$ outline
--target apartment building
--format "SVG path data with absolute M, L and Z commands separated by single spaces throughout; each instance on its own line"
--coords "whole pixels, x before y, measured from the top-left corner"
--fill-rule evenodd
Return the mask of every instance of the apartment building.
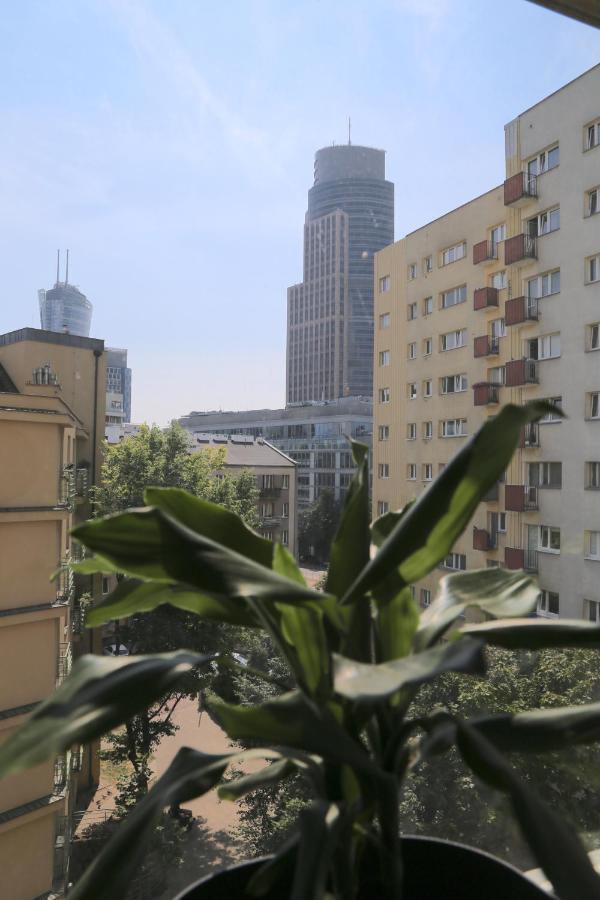
M 563 408 L 567 420 L 551 414 L 523 434 L 521 444 L 501 482 L 490 493 L 443 566 L 414 588 L 422 605 L 430 603 L 442 572 L 500 565 L 536 572 L 540 584 L 539 615 L 600 619 L 600 303 L 600 66 L 595 67 L 512 120 L 505 128 L 506 168 L 504 183 L 412 233 L 377 254 L 375 268 L 376 297 L 373 514 L 402 506 L 421 492 L 484 421 L 504 404 L 544 398 Z
M 24 721 L 28 713 L 66 678 L 74 656 L 95 649 L 92 634 L 83 632 L 79 599 L 83 591 L 95 592 L 89 577 L 76 583 L 68 566 L 75 552 L 68 533 L 75 522 L 90 516 L 88 492 L 99 468 L 99 443 L 104 423 L 105 375 L 102 340 L 30 329 L 0 335 L 0 584 L 0 656 L 3 676 L 0 682 L 0 741 L 6 740 Z M 68 876 L 70 824 L 78 787 L 91 786 L 98 778 L 97 760 L 91 748 L 82 748 L 0 782 L 0 865 L 4 895 L 16 900 L 62 895 Z M 60 579 L 51 583 L 50 575 L 60 569 Z

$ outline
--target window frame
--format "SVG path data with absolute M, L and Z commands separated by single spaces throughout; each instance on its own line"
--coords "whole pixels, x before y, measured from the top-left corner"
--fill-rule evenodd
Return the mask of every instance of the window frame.
M 538 616 L 546 618 L 560 618 L 560 597 L 559 592 L 553 591 L 549 591 L 545 589 L 541 589 L 538 596 L 537 608 L 536 608 Z M 550 608 L 551 598 L 556 598 L 556 612 L 551 611 Z
M 466 258 L 467 254 L 467 243 L 465 239 L 452 245 L 446 247 L 440 251 L 441 265 L 443 267 L 447 266 Z M 462 251 L 460 255 L 456 255 L 456 251 L 460 248 L 461 252 Z
M 600 530 L 592 529 L 585 529 L 585 559 L 593 561 L 600 561 Z M 592 552 L 592 535 L 597 536 L 594 540 L 597 544 L 597 548 L 595 553 Z
M 440 352 L 450 352 L 450 351 L 466 347 L 467 343 L 466 338 L 467 330 L 465 327 L 460 329 L 455 329 L 446 333 L 440 333 Z M 462 337 L 462 343 L 457 343 L 451 347 L 443 347 L 445 340 L 451 335 Z
M 417 481 L 417 467 L 416 463 L 407 463 L 407 480 L 412 481 Z
M 411 441 L 417 439 L 417 422 L 408 422 L 407 425 L 407 434 L 406 439 Z
M 390 387 L 383 387 L 379 388 L 378 397 L 378 402 L 382 404 L 390 403 L 391 396 Z
M 386 330 L 390 327 L 391 321 L 391 312 L 386 312 L 379 315 L 379 330 Z
M 417 302 L 415 301 L 407 304 L 407 321 L 415 321 L 418 317 L 418 313 Z
M 446 439 L 460 438 L 461 437 L 467 436 L 467 418 L 453 418 L 455 419 L 441 420 L 440 437 Z M 455 429 L 457 425 L 460 426 L 460 430 L 455 430 L 454 433 L 447 433 L 447 426 L 452 423 Z
M 561 532 L 560 527 L 540 524 L 538 526 L 538 544 L 537 548 L 538 552 L 547 553 L 551 555 L 560 555 L 561 549 Z M 558 534 L 558 547 L 552 547 L 553 539 L 553 532 L 554 535 Z M 547 547 L 544 543 L 544 532 L 547 536 Z
M 539 212 L 526 220 L 526 234 L 531 237 L 538 239 L 554 232 L 560 230 L 560 204 L 554 206 Z M 558 213 L 558 225 L 552 229 L 551 226 L 553 213 Z M 536 222 L 535 233 L 531 232 L 531 223 Z M 546 229 L 542 231 L 542 222 L 548 223 Z
M 560 146 L 558 140 L 532 156 L 525 161 L 525 166 L 528 176 L 533 175 L 537 177 L 556 168 L 560 165 Z M 549 156 L 554 150 L 558 150 L 558 161 L 552 166 L 548 166 Z M 531 163 L 536 163 L 535 172 L 530 169 Z
M 390 274 L 379 277 L 379 292 L 380 294 L 389 292 L 391 288 L 391 278 Z
M 379 351 L 379 367 L 388 367 L 391 363 L 391 351 L 388 349 Z
M 440 309 L 448 309 L 466 302 L 467 298 L 467 284 L 464 283 L 440 292 Z M 447 298 L 451 295 L 455 295 L 459 299 L 455 299 L 450 302 L 447 302 Z

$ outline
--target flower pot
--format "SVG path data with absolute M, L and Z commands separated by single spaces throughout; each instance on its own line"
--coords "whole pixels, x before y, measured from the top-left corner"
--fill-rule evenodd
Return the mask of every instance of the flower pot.
M 403 900 L 448 900 L 453 897 L 462 900 L 520 900 L 548 900 L 549 895 L 512 866 L 480 850 L 442 839 L 423 837 L 404 837 L 402 841 L 403 858 L 405 863 Z M 253 860 L 204 878 L 190 886 L 177 896 L 176 900 L 241 900 L 246 897 L 245 886 L 264 860 Z M 264 900 L 286 900 L 285 886 L 279 884 L 264 896 Z M 365 886 L 357 900 L 379 900 L 380 894 L 376 886 Z

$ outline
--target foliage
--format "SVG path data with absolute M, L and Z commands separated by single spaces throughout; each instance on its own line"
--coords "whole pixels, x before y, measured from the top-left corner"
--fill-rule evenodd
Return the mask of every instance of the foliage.
M 298 831 L 253 878 L 250 888 L 258 894 L 272 884 L 287 896 L 292 872 L 292 897 L 353 899 L 366 872 L 378 897 L 397 900 L 402 894 L 402 856 L 398 799 L 402 801 L 410 775 L 456 750 L 475 777 L 505 794 L 531 850 L 562 900 L 589 900 L 598 896 L 600 883 L 575 832 L 513 764 L 514 754 L 560 751 L 571 746 L 593 744 L 600 736 L 600 702 L 592 700 L 565 707 L 491 713 L 480 709 L 500 687 L 491 682 L 464 715 L 449 698 L 445 708 L 426 693 L 445 674 L 462 680 L 486 672 L 486 646 L 536 651 L 547 647 L 600 649 L 600 628 L 582 621 L 536 622 L 529 617 L 537 602 L 538 588 L 525 573 L 489 569 L 446 576 L 432 605 L 420 615 L 408 587 L 440 564 L 467 525 L 480 501 L 508 464 L 524 426 L 546 414 L 549 405 L 539 401 L 523 407 L 507 406 L 480 429 L 410 509 L 388 514 L 369 526 L 367 447 L 353 444 L 357 473 L 345 499 L 343 516 L 331 549 L 325 593 L 310 589 L 286 549 L 263 540 L 222 509 L 174 489 L 148 491 L 149 508 L 89 522 L 76 528 L 73 535 L 97 555 L 81 564 L 83 571 L 123 572 L 131 579 L 87 616 L 91 624 L 168 603 L 212 619 L 264 630 L 281 653 L 295 685 L 256 704 L 210 699 L 211 710 L 231 739 L 251 749 L 212 755 L 182 747 L 165 773 L 129 815 L 72 891 L 72 900 L 90 896 L 103 900 L 123 893 L 143 855 L 146 843 L 165 806 L 183 803 L 219 785 L 220 796 L 232 800 L 300 774 L 311 783 L 311 801 L 299 816 Z M 240 663 L 225 656 L 210 660 L 187 653 L 108 661 L 109 669 L 102 677 L 84 657 L 67 680 L 0 749 L 0 775 L 21 770 L 60 749 L 114 727 L 152 703 L 190 677 L 190 666 L 240 669 Z M 268 764 L 232 781 L 223 781 L 227 771 L 259 758 Z M 470 608 L 483 612 L 490 621 L 464 626 L 463 613 Z M 279 689 L 283 683 L 268 667 L 251 675 Z M 150 676 L 139 682 L 145 666 Z
M 311 559 L 323 563 L 328 561 L 330 548 L 339 524 L 342 508 L 342 503 L 335 499 L 334 492 L 330 489 L 323 489 L 315 502 L 309 507 L 300 511 L 298 519 L 298 539 L 299 557 L 306 560 Z

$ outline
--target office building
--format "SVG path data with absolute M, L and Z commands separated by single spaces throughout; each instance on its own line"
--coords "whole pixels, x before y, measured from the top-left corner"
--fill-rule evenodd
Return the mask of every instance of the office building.
M 353 397 L 322 403 L 308 403 L 282 409 L 268 410 L 192 412 L 178 421 L 190 433 L 245 434 L 266 439 L 297 463 L 298 499 L 299 508 L 313 503 L 324 489 L 332 490 L 337 500 L 343 498 L 355 471 L 348 437 L 353 437 L 370 446 L 372 433 L 372 404 L 370 399 Z
M 600 620 L 600 143 L 600 66 L 595 67 L 512 120 L 505 128 L 506 170 L 503 184 L 417 230 L 377 254 L 375 266 L 376 306 L 373 512 L 376 516 L 419 495 L 481 424 L 504 404 L 543 398 L 565 409 L 566 421 L 552 413 L 523 433 L 520 445 L 504 477 L 481 504 L 472 523 L 439 570 L 415 587 L 422 605 L 428 605 L 442 572 L 500 565 L 536 572 L 540 585 L 539 614 Z
M 67 250 L 67 256 L 64 282 L 60 282 L 60 253 L 57 262 L 57 278 L 54 287 L 47 290 L 41 288 L 38 292 L 41 326 L 42 330 L 72 334 L 89 338 L 93 307 L 91 303 L 83 293 L 75 286 L 68 283 L 69 271 L 69 258 Z
M 106 348 L 107 382 L 106 409 L 106 425 L 118 425 L 131 422 L 131 389 L 132 375 L 131 370 L 127 365 L 127 350 L 118 348 Z
M 105 369 L 102 341 L 27 328 L 0 336 L 0 572 L 0 653 L 3 675 L 0 685 L 0 741 L 4 741 L 23 723 L 29 711 L 53 692 L 68 674 L 73 657 L 96 649 L 94 633 L 83 629 L 79 598 L 84 591 L 97 595 L 97 578 L 73 576 L 68 565 L 77 552 L 70 540 L 70 527 L 91 515 L 88 490 L 95 483 L 100 464 L 99 447 L 104 425 Z M 92 786 L 98 779 L 98 763 L 92 747 L 75 750 L 0 782 L 0 869 L 6 894 L 13 900 L 32 900 L 39 897 L 62 896 L 68 877 L 70 823 L 78 786 Z M 50 575 L 60 568 L 59 581 L 51 582 Z
M 348 144 L 323 148 L 315 154 L 314 185 L 309 191 L 304 230 L 303 281 L 287 289 L 287 360 L 286 393 L 287 403 L 333 400 L 344 396 L 372 396 L 373 316 L 373 254 L 393 241 L 394 203 L 394 185 L 385 179 L 385 151 Z

